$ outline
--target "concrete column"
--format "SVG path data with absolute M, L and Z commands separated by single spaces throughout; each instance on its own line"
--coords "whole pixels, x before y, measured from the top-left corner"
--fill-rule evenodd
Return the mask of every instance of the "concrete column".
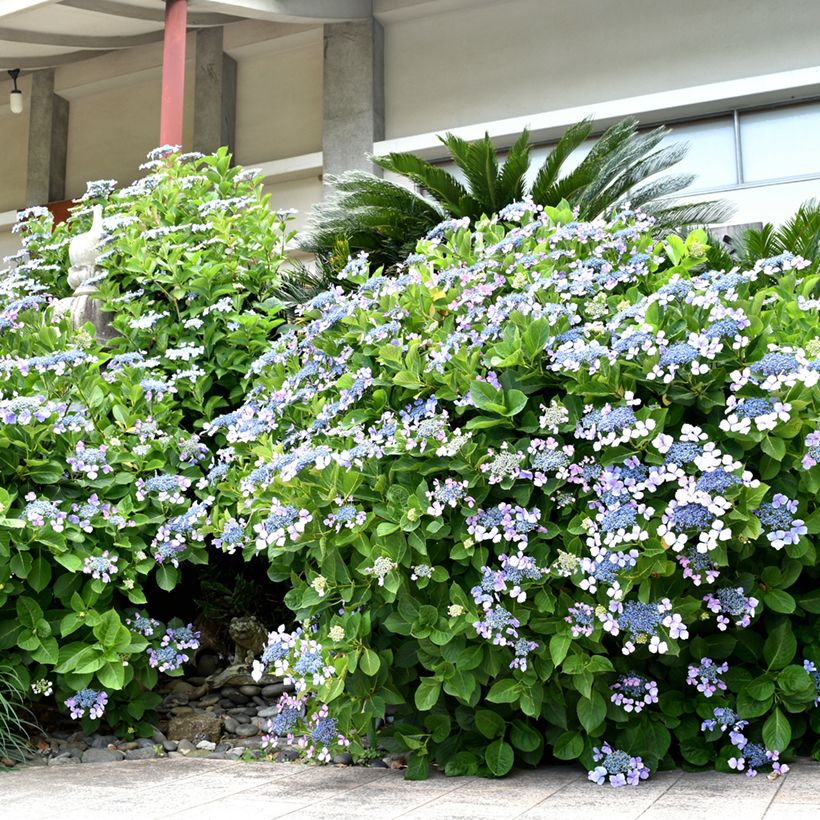
M 33 72 L 31 85 L 26 200 L 27 205 L 43 205 L 49 202 L 65 200 L 65 186 L 69 104 L 67 100 L 54 93 L 54 68 Z
M 364 156 L 373 151 L 373 142 L 384 139 L 384 36 L 381 24 L 372 17 L 362 21 L 324 25 L 324 96 L 323 119 L 323 161 L 325 174 L 337 174 L 354 169 L 382 173 Z
M 194 150 L 204 153 L 211 153 L 221 146 L 227 146 L 233 154 L 235 146 L 236 90 L 237 66 L 235 61 L 223 52 L 223 27 L 214 27 L 199 30 L 196 35 L 196 63 L 194 117 Z

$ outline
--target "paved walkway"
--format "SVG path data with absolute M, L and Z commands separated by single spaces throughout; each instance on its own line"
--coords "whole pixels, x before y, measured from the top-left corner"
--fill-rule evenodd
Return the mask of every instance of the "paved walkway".
M 292 820 L 536 820 L 748 820 L 817 820 L 820 815 L 820 763 L 799 761 L 788 775 L 778 780 L 711 773 L 660 772 L 636 788 L 595 787 L 576 767 L 555 767 L 516 773 L 502 780 L 434 776 L 423 782 L 405 782 L 400 771 L 359 768 L 312 767 L 304 765 L 178 759 L 32 768 L 0 774 L 0 816 L 5 820 L 150 820 L 162 818 L 209 820 L 272 820 L 277 817 Z

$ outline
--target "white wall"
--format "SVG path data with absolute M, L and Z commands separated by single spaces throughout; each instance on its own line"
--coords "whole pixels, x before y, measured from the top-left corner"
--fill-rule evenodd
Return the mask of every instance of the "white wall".
M 252 164 L 320 151 L 322 144 L 322 89 L 323 51 L 321 31 L 317 28 L 306 44 L 290 49 L 276 49 L 239 58 L 237 76 L 236 146 L 237 161 L 242 164 Z
M 388 139 L 509 117 L 820 64 L 820 5 L 814 0 L 717 0 L 502 0 L 492 5 L 388 23 L 385 33 L 386 127 Z

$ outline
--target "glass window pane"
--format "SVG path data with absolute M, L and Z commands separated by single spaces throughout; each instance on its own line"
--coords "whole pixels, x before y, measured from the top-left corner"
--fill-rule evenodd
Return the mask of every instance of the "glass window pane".
M 820 173 L 820 103 L 811 103 L 740 114 L 741 147 L 743 160 L 744 181 L 748 182 L 778 179 Z
M 737 184 L 734 137 L 734 125 L 731 116 L 684 124 L 672 125 L 672 134 L 661 141 L 659 148 L 678 142 L 688 142 L 688 151 L 682 160 L 663 173 L 667 174 L 692 174 L 696 177 L 686 190 L 691 191 L 727 187 Z

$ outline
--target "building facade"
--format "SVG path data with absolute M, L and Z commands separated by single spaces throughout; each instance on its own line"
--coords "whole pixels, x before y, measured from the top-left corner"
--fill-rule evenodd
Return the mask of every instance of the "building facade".
M 624 116 L 635 115 L 647 126 L 667 123 L 692 146 L 681 168 L 698 174 L 690 193 L 731 199 L 737 206 L 734 222 L 781 221 L 820 188 L 820 6 L 811 0 L 677 0 L 218 0 L 192 0 L 188 5 L 182 143 L 185 150 L 230 142 L 238 163 L 261 168 L 273 208 L 296 207 L 303 214 L 323 195 L 323 174 L 369 165 L 365 153 L 410 150 L 436 161 L 445 158 L 436 135 L 452 129 L 468 139 L 489 132 L 502 150 L 527 126 L 544 153 L 567 126 L 591 114 L 597 133 Z M 19 207 L 81 196 L 87 180 L 113 178 L 125 185 L 137 176 L 146 153 L 158 144 L 162 91 L 164 8 L 160 0 L 0 0 L 0 70 L 19 69 L 24 112 L 14 115 L 2 94 L 0 107 L 0 256 L 17 246 L 9 230 Z

